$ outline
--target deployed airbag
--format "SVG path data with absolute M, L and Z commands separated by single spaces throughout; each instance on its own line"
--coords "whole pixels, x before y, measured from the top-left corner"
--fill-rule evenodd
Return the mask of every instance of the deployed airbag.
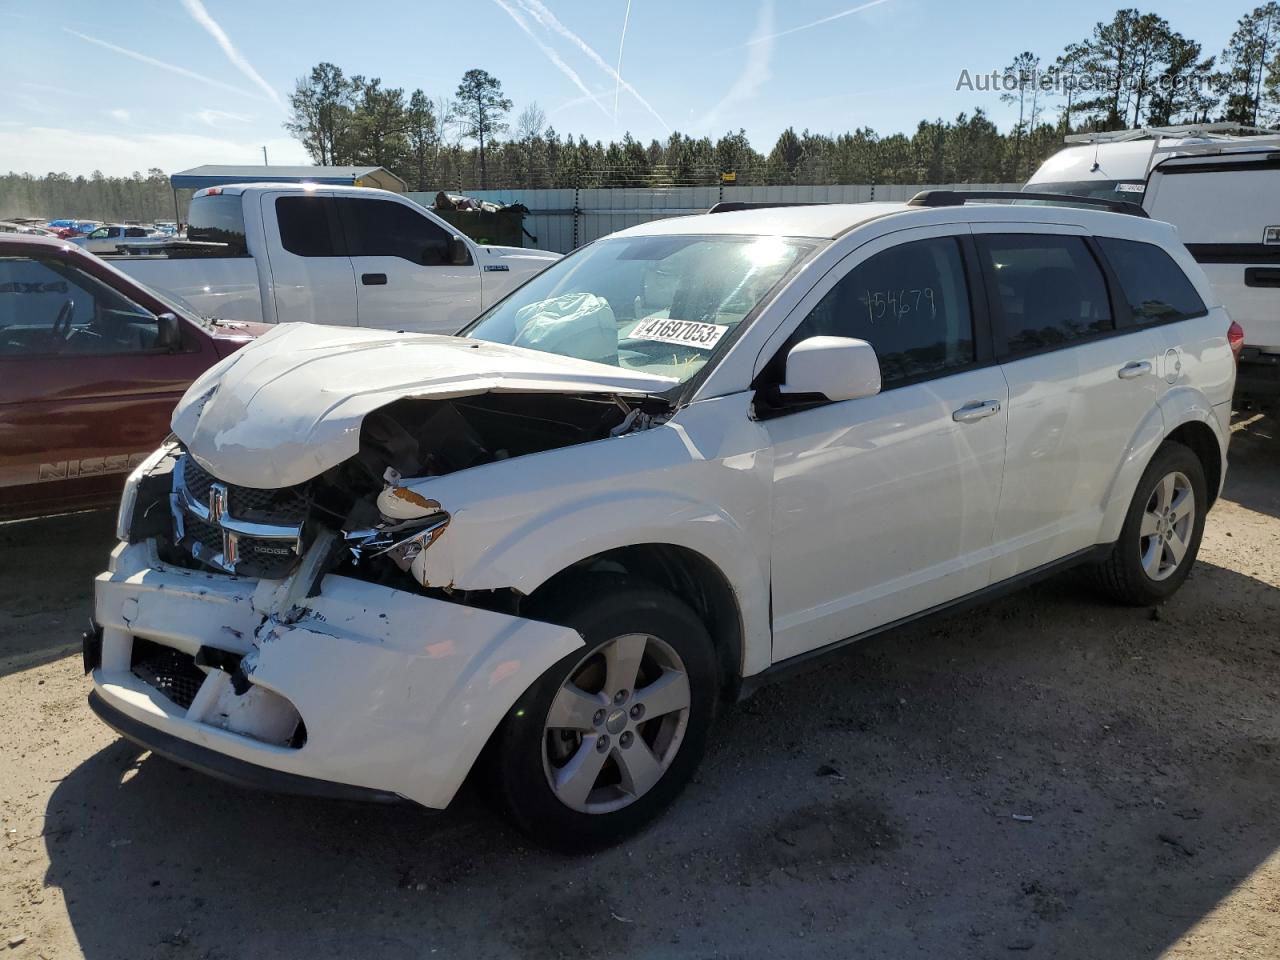
M 614 313 L 607 300 L 594 294 L 577 293 L 563 295 L 527 305 L 516 312 L 514 319 L 516 330 L 513 345 L 570 356 L 580 359 L 617 365 L 617 323 Z

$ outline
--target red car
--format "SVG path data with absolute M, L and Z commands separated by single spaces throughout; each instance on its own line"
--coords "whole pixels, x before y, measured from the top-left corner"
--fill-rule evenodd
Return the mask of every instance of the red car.
M 266 329 L 260 325 L 209 320 L 141 285 L 102 260 L 65 241 L 16 234 L 0 236 L 0 519 L 12 519 L 108 505 L 117 502 L 125 475 L 168 435 L 171 411 L 194 377 Z

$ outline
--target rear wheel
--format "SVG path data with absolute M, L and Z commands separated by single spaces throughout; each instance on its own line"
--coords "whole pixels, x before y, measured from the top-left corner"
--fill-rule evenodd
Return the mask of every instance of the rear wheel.
M 568 850 L 615 841 L 642 827 L 672 801 L 692 775 L 702 755 L 717 696 L 717 672 L 710 639 L 702 622 L 679 598 L 659 588 L 616 576 L 585 577 L 538 616 L 579 629 L 586 645 L 553 666 L 518 700 L 498 734 L 493 759 L 499 792 L 515 823 L 541 842 Z
M 1197 456 L 1188 447 L 1169 441 L 1156 453 L 1140 480 L 1120 535 L 1109 556 L 1098 568 L 1099 581 L 1108 592 L 1121 602 L 1137 605 L 1156 603 L 1173 594 L 1187 577 L 1198 553 L 1207 509 L 1207 491 L 1203 468 Z

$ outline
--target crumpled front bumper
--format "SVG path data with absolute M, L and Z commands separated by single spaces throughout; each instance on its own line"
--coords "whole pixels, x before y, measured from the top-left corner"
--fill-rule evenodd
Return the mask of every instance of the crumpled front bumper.
M 151 542 L 116 546 L 109 570 L 96 580 L 95 618 L 102 629 L 100 660 L 93 672 L 96 695 L 128 737 L 182 762 L 181 742 L 226 756 L 243 775 L 229 777 L 270 787 L 295 777 L 398 795 L 432 808 L 446 807 L 494 729 L 524 690 L 551 665 L 583 644 L 574 630 L 330 575 L 321 578 L 317 595 L 307 598 L 315 558 L 307 556 L 289 581 L 263 581 L 191 571 L 162 564 Z M 188 707 L 173 701 L 132 668 L 134 640 L 144 640 L 195 658 L 204 674 Z M 298 747 L 280 736 L 280 704 L 292 704 L 305 727 L 305 741 Z M 254 767 L 289 777 L 252 776 Z M 230 674 L 223 664 L 238 656 L 239 669 Z M 217 764 L 191 764 L 217 774 Z M 147 729 L 160 733 L 148 744 Z

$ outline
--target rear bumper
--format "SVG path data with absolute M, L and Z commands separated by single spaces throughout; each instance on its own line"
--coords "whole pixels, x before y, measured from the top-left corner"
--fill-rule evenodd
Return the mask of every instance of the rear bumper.
M 1237 396 L 1270 397 L 1280 396 L 1280 353 L 1272 353 L 1261 351 L 1257 348 L 1246 347 L 1242 352 L 1237 365 L 1236 392 Z
M 314 597 L 301 584 L 206 574 L 161 564 L 151 543 L 120 544 L 112 554 L 111 570 L 96 578 L 95 619 L 102 629 L 101 647 L 85 658 L 92 668 L 96 711 L 125 736 L 191 767 L 249 784 L 317 795 L 397 795 L 438 810 L 447 806 L 497 725 L 524 690 L 553 663 L 582 645 L 581 637 L 572 629 L 492 612 L 333 575 L 324 576 Z M 158 651 L 177 666 L 172 686 L 147 669 Z

